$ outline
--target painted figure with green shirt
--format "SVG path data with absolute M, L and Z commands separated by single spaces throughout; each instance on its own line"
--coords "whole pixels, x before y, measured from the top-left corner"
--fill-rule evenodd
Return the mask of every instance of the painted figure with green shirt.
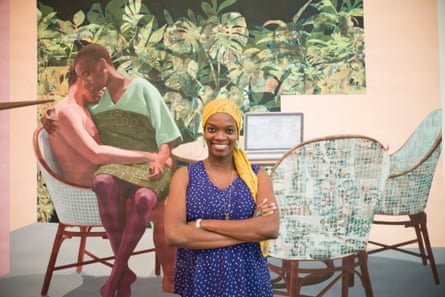
M 104 94 L 97 104 L 88 106 L 103 144 L 126 149 L 157 152 L 157 158 L 151 164 L 107 164 L 99 166 L 94 176 L 92 184 L 98 200 L 101 218 L 109 237 L 116 260 L 109 279 L 101 289 L 101 297 L 124 297 L 131 296 L 130 286 L 136 280 L 136 276 L 128 266 L 128 259 L 145 231 L 151 209 L 157 204 L 163 204 L 162 200 L 167 196 L 172 170 L 166 166 L 172 147 L 180 141 L 181 135 L 164 101 L 156 87 L 143 78 L 125 77 L 117 71 L 106 48 L 96 44 L 90 44 L 79 51 L 74 61 L 75 72 L 92 92 L 104 89 Z M 129 212 L 132 216 L 125 216 L 122 210 L 122 197 L 133 200 Z M 170 291 L 168 279 L 165 278 L 165 274 L 171 274 L 170 268 L 163 266 L 164 278 L 163 291 Z

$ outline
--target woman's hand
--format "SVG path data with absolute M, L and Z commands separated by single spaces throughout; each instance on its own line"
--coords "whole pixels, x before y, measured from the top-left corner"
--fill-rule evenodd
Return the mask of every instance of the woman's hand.
M 265 198 L 261 203 L 257 205 L 256 210 L 255 208 L 254 216 L 265 216 L 272 215 L 277 208 L 276 204 L 272 202 L 273 203 L 269 203 L 267 198 Z
M 157 180 L 161 178 L 164 172 L 163 167 L 159 162 L 159 160 L 155 160 L 155 161 L 149 164 L 149 173 L 148 178 L 151 180 Z

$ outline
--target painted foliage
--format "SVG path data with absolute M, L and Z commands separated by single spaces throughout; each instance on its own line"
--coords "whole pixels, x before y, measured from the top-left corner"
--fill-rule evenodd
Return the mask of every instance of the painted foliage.
M 73 1 L 41 0 L 37 2 L 38 22 L 38 58 L 39 98 L 60 100 L 67 93 L 66 71 L 81 45 L 87 42 L 100 43 L 108 48 L 116 66 L 122 73 L 144 77 L 156 85 L 161 92 L 186 142 L 194 140 L 201 135 L 200 124 L 202 107 L 208 101 L 217 97 L 227 97 L 235 100 L 243 111 L 279 111 L 281 94 L 358 94 L 366 92 L 363 15 L 363 0 L 278 0 L 273 1 L 239 0 L 189 0 L 185 1 L 155 0 L 109 0 Z M 39 198 L 39 221 L 51 220 L 50 203 L 47 198 Z M 44 187 L 40 196 L 45 197 Z M 39 112 L 48 106 L 42 106 Z

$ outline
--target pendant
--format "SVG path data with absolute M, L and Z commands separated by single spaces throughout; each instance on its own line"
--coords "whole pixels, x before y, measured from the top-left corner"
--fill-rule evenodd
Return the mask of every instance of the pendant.
M 229 213 L 226 213 L 225 216 L 225 220 L 229 220 Z

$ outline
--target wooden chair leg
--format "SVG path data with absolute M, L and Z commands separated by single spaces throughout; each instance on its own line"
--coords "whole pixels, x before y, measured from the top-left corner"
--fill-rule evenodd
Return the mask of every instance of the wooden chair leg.
M 423 220 L 427 221 L 426 220 L 426 217 L 424 217 L 419 214 L 415 214 L 413 215 L 409 215 L 409 216 L 411 223 L 409 226 L 413 227 L 415 230 L 419 252 L 422 262 L 423 265 L 427 265 L 427 255 L 425 251 L 425 247 L 421 229 L 422 229 Z
M 354 266 L 355 256 L 351 256 L 344 258 L 342 261 L 343 270 L 341 271 L 342 275 L 342 297 L 348 297 L 349 289 L 350 286 L 353 286 L 354 282 Z
M 162 252 L 158 250 L 160 249 L 156 249 L 154 254 L 155 260 L 155 275 L 159 276 L 161 273 L 161 266 L 160 255 L 158 255 Z M 155 243 L 155 237 L 156 227 L 152 227 L 154 228 L 153 233 L 153 240 Z
M 373 297 L 373 291 L 368 266 L 368 255 L 366 251 L 363 251 L 358 254 L 359 262 L 361 273 L 361 280 L 365 291 L 366 297 Z
M 284 265 L 282 266 L 289 264 L 289 273 L 288 280 L 289 278 L 288 288 L 289 296 L 292 297 L 300 297 L 300 293 L 301 287 L 299 279 L 298 271 L 299 263 L 298 261 L 289 261 L 291 263 L 282 264 Z M 287 261 L 285 261 L 285 262 L 289 262 Z
M 87 236 L 86 235 L 82 235 L 80 238 L 80 241 L 78 253 L 77 263 L 81 263 L 84 261 L 84 257 L 85 253 Z M 81 233 L 85 233 L 91 229 L 92 228 L 86 227 L 79 227 L 81 232 Z M 76 272 L 78 273 L 82 272 L 83 265 L 79 265 L 77 266 L 76 267 Z
M 439 274 L 438 273 L 433 253 L 428 233 L 426 220 L 427 222 L 426 213 L 422 211 L 419 215 L 421 216 L 420 227 L 421 238 L 418 238 L 418 240 L 423 242 L 425 246 L 427 252 L 427 256 L 426 256 L 429 260 L 433 275 L 435 282 L 436 285 L 440 284 Z
M 165 241 L 162 218 L 163 220 L 163 212 L 164 210 L 163 205 L 159 204 L 151 211 L 149 219 L 152 223 L 153 231 L 153 240 L 155 247 L 155 273 L 158 277 L 161 273 L 161 268 L 162 256 L 161 254 L 166 246 Z
M 352 269 L 348 274 L 348 279 L 347 277 L 348 285 L 349 287 L 353 287 L 355 285 L 355 281 L 354 266 L 354 260 L 355 260 L 353 257 L 352 264 Z
M 66 227 L 64 224 L 59 223 L 58 226 L 53 245 L 50 258 L 47 266 L 47 270 L 45 275 L 44 280 L 41 291 L 41 295 L 43 296 L 47 296 L 47 294 L 52 277 L 54 270 L 57 258 L 61 245 L 63 242 L 65 238 L 64 237 L 64 231 Z

